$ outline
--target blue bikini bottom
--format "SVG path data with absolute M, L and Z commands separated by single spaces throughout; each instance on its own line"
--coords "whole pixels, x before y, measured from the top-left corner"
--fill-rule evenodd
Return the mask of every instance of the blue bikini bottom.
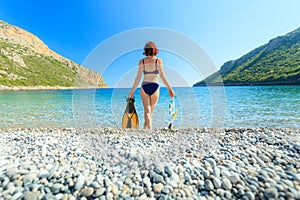
M 142 85 L 142 87 L 146 94 L 150 95 L 150 96 L 155 93 L 159 86 L 159 84 L 154 82 L 143 82 Z

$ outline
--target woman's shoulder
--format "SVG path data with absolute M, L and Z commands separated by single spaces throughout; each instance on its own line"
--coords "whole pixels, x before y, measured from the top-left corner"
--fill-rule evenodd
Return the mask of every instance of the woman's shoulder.
M 162 64 L 162 59 L 157 57 L 155 57 L 155 61 L 156 59 L 158 63 L 161 64 Z M 144 59 L 146 58 L 143 58 L 139 60 L 139 64 L 143 64 L 145 62 Z
M 160 58 L 156 58 L 158 63 L 161 64 L 162 64 L 162 59 Z
M 139 65 L 143 64 L 144 59 L 145 58 L 139 60 Z

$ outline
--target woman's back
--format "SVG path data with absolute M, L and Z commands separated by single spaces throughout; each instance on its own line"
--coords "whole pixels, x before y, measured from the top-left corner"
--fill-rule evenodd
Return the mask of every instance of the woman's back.
M 151 57 L 147 57 L 143 59 L 142 59 L 140 63 L 143 65 L 143 70 L 144 78 L 143 82 L 153 82 L 157 83 L 158 81 L 158 76 L 159 72 L 158 69 L 159 61 L 158 63 L 158 58 L 153 58 L 155 57 L 149 58 Z

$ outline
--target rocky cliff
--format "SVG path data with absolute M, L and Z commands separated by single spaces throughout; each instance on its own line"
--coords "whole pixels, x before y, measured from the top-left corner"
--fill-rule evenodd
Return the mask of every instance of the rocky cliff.
M 38 88 L 50 88 L 52 87 L 57 88 L 61 87 L 65 88 L 74 87 L 107 87 L 101 75 L 95 71 L 86 68 L 58 54 L 52 50 L 40 39 L 36 36 L 25 30 L 2 21 L 0 21 L 0 86 L 6 89 L 19 87 L 24 89 L 37 87 Z

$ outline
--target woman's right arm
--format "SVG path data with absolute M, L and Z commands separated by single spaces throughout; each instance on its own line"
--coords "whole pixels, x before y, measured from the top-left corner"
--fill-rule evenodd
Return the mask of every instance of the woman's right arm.
M 160 77 L 162 81 L 169 91 L 169 96 L 174 97 L 175 95 L 175 93 L 172 88 L 168 82 L 166 77 L 164 73 L 162 61 L 160 58 L 158 61 L 159 64 L 158 67 L 159 65 L 158 69 Z
M 139 61 L 139 66 L 137 74 L 133 85 L 131 90 L 128 95 L 129 98 L 133 98 L 134 94 L 135 91 L 140 81 L 142 75 L 143 69 L 142 64 L 142 60 Z

